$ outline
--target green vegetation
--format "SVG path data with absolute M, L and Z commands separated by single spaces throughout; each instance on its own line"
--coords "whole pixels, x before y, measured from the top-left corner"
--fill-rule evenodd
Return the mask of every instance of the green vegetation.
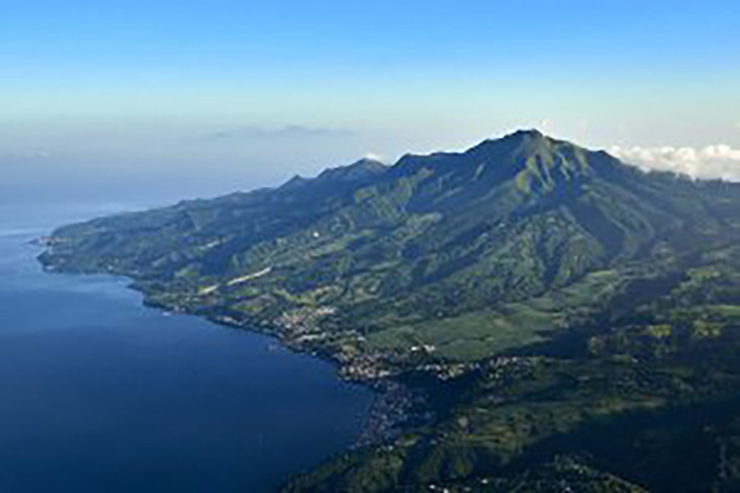
M 273 321 L 284 312 L 301 307 L 335 307 L 334 324 L 369 336 L 371 348 L 397 345 L 399 350 L 414 340 L 438 345 L 442 356 L 469 361 L 542 340 L 555 327 L 563 327 L 627 292 L 685 271 L 698 251 L 730 244 L 739 237 L 733 219 L 740 207 L 738 188 L 722 183 L 697 183 L 664 174 L 645 174 L 601 152 L 593 152 L 531 132 L 519 132 L 498 141 L 487 141 L 461 154 L 440 153 L 427 156 L 406 156 L 390 168 L 368 160 L 327 171 L 314 179 L 294 179 L 277 189 L 235 194 L 217 199 L 185 202 L 165 209 L 105 218 L 60 229 L 53 235 L 62 239 L 41 260 L 49 266 L 63 271 L 115 273 L 133 277 L 152 303 L 196 312 L 231 311 L 231 316 L 250 324 Z M 234 285 L 235 280 L 265 271 L 265 275 Z
M 736 491 L 740 486 L 738 434 L 740 419 L 740 362 L 736 361 L 740 343 L 740 325 L 710 342 L 687 339 L 675 344 L 672 351 L 646 351 L 646 346 L 662 346 L 668 333 L 651 325 L 644 331 L 629 332 L 617 327 L 602 334 L 599 354 L 575 354 L 567 358 L 500 358 L 489 362 L 474 374 L 474 385 L 452 385 L 460 390 L 447 403 L 452 412 L 432 426 L 420 427 L 390 443 L 358 450 L 337 458 L 309 474 L 296 477 L 286 487 L 286 491 L 421 491 L 432 486 L 457 492 L 473 486 L 473 491 Z M 564 457 L 578 458 L 566 467 L 549 464 Z
M 542 342 L 546 340 L 540 333 L 553 330 L 553 318 L 547 313 L 531 309 L 525 304 L 507 304 L 504 308 L 505 312 L 489 311 L 477 311 L 454 317 L 423 321 L 412 325 L 403 325 L 371 333 L 368 337 L 368 345 L 370 349 L 390 349 L 423 345 L 435 346 L 435 353 L 444 358 L 452 360 L 473 361 L 520 346 Z
M 463 153 L 406 155 L 390 168 L 368 160 L 326 171 L 314 179 L 295 178 L 281 187 L 177 204 L 169 208 L 104 218 L 58 229 L 41 259 L 48 268 L 65 272 L 107 272 L 131 277 L 148 303 L 203 315 L 230 325 L 271 331 L 293 347 L 334 359 L 344 376 L 376 382 L 391 379 L 422 388 L 428 399 L 400 434 L 347 453 L 286 485 L 289 491 L 534 491 L 737 491 L 740 487 L 740 254 L 740 185 L 695 181 L 664 173 L 644 173 L 602 152 L 594 152 L 529 131 L 482 143 Z

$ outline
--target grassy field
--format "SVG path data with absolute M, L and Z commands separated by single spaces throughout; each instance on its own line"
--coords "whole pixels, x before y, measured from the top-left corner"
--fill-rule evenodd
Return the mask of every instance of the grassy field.
M 514 349 L 546 341 L 550 333 L 559 327 L 569 309 L 586 306 L 590 303 L 608 297 L 615 292 L 625 277 L 617 271 L 612 270 L 593 273 L 580 281 L 548 295 L 517 303 L 509 303 L 495 309 L 480 310 L 455 317 L 435 319 L 413 324 L 403 324 L 373 333 L 368 336 L 369 349 L 395 349 L 421 345 L 433 345 L 436 349 L 435 354 L 452 360 L 472 361 Z
M 524 304 L 513 304 L 506 307 L 506 311 L 484 310 L 470 313 L 459 317 L 439 319 L 417 324 L 401 326 L 384 330 L 371 334 L 368 338 L 368 343 L 372 349 L 387 349 L 425 344 L 435 346 L 437 355 L 454 360 L 472 361 L 513 348 L 541 342 L 546 339 L 541 334 L 553 330 L 553 316 L 546 312 L 537 311 Z

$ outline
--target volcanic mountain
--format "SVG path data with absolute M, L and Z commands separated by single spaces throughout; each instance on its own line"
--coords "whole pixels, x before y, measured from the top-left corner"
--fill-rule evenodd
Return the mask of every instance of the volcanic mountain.
M 650 283 L 681 274 L 707 254 L 740 241 L 740 186 L 723 182 L 696 181 L 672 174 L 641 171 L 601 151 L 593 151 L 529 130 L 486 141 L 466 151 L 403 156 L 392 166 L 369 160 L 327 170 L 312 179 L 296 177 L 280 187 L 235 194 L 209 200 L 186 201 L 167 208 L 103 218 L 57 229 L 53 248 L 40 257 L 48 267 L 63 271 L 112 273 L 131 277 L 152 303 L 199 313 L 225 315 L 236 323 L 269 325 L 287 314 L 321 310 L 327 327 L 353 334 L 352 343 L 374 350 L 407 348 L 415 344 L 432 344 L 442 356 L 454 359 L 473 359 L 542 340 L 543 334 L 641 290 L 650 290 Z

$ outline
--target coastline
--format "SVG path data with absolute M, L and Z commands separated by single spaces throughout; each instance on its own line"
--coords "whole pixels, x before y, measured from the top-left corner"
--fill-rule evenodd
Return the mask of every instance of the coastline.
M 425 397 L 420 389 L 411 389 L 402 379 L 403 374 L 385 376 L 378 378 L 351 378 L 350 374 L 342 370 L 347 368 L 344 362 L 333 353 L 325 348 L 306 348 L 289 339 L 278 329 L 276 324 L 268 324 L 247 319 L 241 322 L 222 314 L 202 314 L 197 311 L 185 310 L 181 307 L 164 305 L 150 300 L 145 291 L 138 289 L 133 283 L 126 287 L 142 294 L 144 305 L 162 311 L 200 317 L 216 325 L 237 330 L 251 331 L 272 338 L 282 347 L 293 352 L 310 356 L 331 364 L 335 370 L 335 378 L 346 383 L 365 387 L 374 393 L 374 398 L 364 424 L 356 441 L 349 450 L 382 444 L 393 440 L 409 429 L 408 422 L 419 418 L 413 410 L 424 403 Z M 129 276 L 124 278 L 132 280 Z
M 279 324 L 245 318 L 240 321 L 228 314 L 211 311 L 205 313 L 201 310 L 175 304 L 169 305 L 153 299 L 148 291 L 137 284 L 138 280 L 130 275 L 116 272 L 78 272 L 71 270 L 58 269 L 52 264 L 46 264 L 38 254 L 36 261 L 40 263 L 46 274 L 93 276 L 101 276 L 126 280 L 125 288 L 140 294 L 142 306 L 157 310 L 164 315 L 181 314 L 200 318 L 220 327 L 253 332 L 273 339 L 279 346 L 294 353 L 307 355 L 330 364 L 334 369 L 334 378 L 349 384 L 365 387 L 375 395 L 363 425 L 355 441 L 348 449 L 338 452 L 340 454 L 360 448 L 382 444 L 393 440 L 412 427 L 406 424 L 421 418 L 421 414 L 412 410 L 423 405 L 426 398 L 420 389 L 412 389 L 399 378 L 403 374 L 383 376 L 379 378 L 352 378 L 352 373 L 346 371 L 346 362 L 324 347 L 305 347 L 288 338 L 279 328 Z M 34 245 L 47 250 L 54 247 L 55 242 L 47 240 L 52 237 L 42 237 L 29 241 Z M 429 420 L 429 415 L 423 418 Z

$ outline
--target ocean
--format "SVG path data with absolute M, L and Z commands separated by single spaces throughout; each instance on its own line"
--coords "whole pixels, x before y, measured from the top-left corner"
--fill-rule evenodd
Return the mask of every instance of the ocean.
M 272 492 L 292 474 L 307 470 L 353 444 L 362 427 L 374 397 L 368 389 L 340 381 L 329 363 L 280 348 L 273 339 L 256 333 L 224 327 L 196 317 L 170 314 L 142 306 L 141 295 L 129 289 L 127 279 L 100 276 L 81 276 L 45 273 L 35 259 L 41 250 L 28 242 L 64 223 L 128 209 L 125 204 L 58 204 L 42 206 L 4 204 L 0 209 L 0 493 L 61 492 Z

